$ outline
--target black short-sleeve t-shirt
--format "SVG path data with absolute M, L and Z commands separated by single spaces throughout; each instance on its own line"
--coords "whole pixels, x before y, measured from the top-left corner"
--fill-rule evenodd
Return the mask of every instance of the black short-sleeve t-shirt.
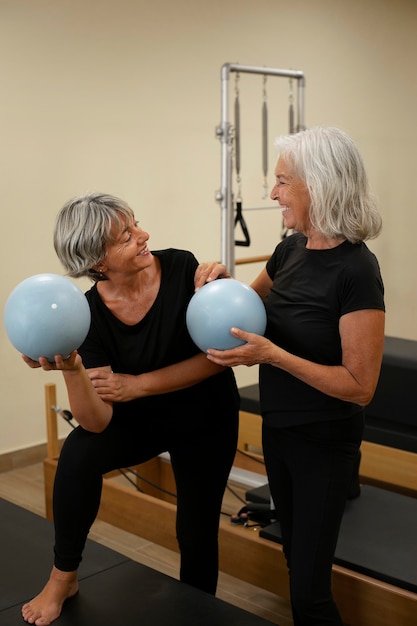
M 183 250 L 168 249 L 151 252 L 159 259 L 161 267 L 161 282 L 159 292 L 151 308 L 141 321 L 134 325 L 124 324 L 108 309 L 102 300 L 95 284 L 86 294 L 91 312 L 91 325 L 87 338 L 79 349 L 84 365 L 87 369 L 109 365 L 114 372 L 136 375 L 168 366 L 191 357 L 201 351 L 190 338 L 186 325 L 186 310 L 189 302 L 194 293 L 194 275 L 198 262 L 192 253 Z M 187 389 L 176 392 L 143 398 L 124 403 L 114 403 L 114 413 L 130 412 L 135 408 L 140 409 L 141 413 L 157 409 L 168 410 L 172 413 L 182 408 L 185 403 L 212 403 L 223 395 L 226 403 L 231 396 L 236 397 L 236 385 L 232 370 L 229 369 Z
M 268 274 L 273 281 L 272 289 L 265 303 L 268 320 L 266 335 L 269 339 L 291 353 L 320 364 L 337 365 L 341 364 L 342 354 L 339 326 L 340 317 L 347 313 L 364 309 L 375 309 L 384 310 L 384 288 L 377 259 L 365 243 L 353 244 L 347 241 L 334 248 L 326 250 L 312 250 L 306 248 L 306 236 L 296 232 L 279 243 L 266 267 Z M 262 410 L 265 420 L 272 425 L 287 426 L 346 417 L 360 410 L 357 405 L 328 396 L 301 381 L 290 374 L 270 365 L 260 365 L 260 389 Z

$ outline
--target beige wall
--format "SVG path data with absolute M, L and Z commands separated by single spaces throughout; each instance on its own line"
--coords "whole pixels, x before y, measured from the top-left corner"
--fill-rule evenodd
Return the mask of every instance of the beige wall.
M 220 183 L 220 145 L 214 130 L 220 121 L 220 67 L 226 62 L 302 70 L 306 76 L 306 125 L 339 125 L 357 140 L 367 164 L 371 182 L 379 198 L 384 221 L 383 235 L 370 245 L 379 257 L 386 286 L 387 334 L 417 340 L 416 230 L 417 60 L 417 3 L 413 0 L 293 0 L 289 2 L 278 0 L 153 0 L 0 0 L 0 123 L 1 127 L 0 170 L 2 230 L 0 298 L 2 309 L 10 291 L 23 279 L 39 272 L 62 272 L 53 252 L 51 237 L 56 212 L 68 197 L 94 189 L 122 196 L 133 206 L 142 226 L 150 231 L 152 248 L 172 246 L 192 249 L 201 261 L 220 257 L 220 209 L 214 198 Z M 0 327 L 1 353 L 0 454 L 44 442 L 43 384 L 57 381 L 60 402 L 66 409 L 66 398 L 60 375 L 27 369 Z M 242 169 L 244 206 L 259 206 L 262 194 L 260 119 L 262 77 L 243 74 L 240 78 L 242 119 Z M 280 235 L 281 221 L 277 211 L 248 212 L 245 216 L 254 242 L 250 249 L 237 249 L 236 256 L 270 253 Z M 271 134 L 270 185 L 274 168 L 273 136 L 287 131 L 288 80 L 271 78 L 267 83 Z M 256 381 L 256 369 L 236 371 L 240 385 Z M 238 268 L 236 276 L 248 282 L 260 267 Z

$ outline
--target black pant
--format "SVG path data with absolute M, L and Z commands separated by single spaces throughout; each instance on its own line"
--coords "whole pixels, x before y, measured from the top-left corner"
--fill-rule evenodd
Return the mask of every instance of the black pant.
M 166 451 L 170 453 L 177 489 L 177 513 L 176 530 L 181 556 L 180 580 L 212 594 L 216 591 L 218 572 L 218 527 L 223 495 L 236 450 L 238 422 L 238 407 L 235 401 L 224 401 L 215 408 L 188 406 L 181 407 L 181 414 L 133 416 L 113 419 L 103 433 L 94 434 L 79 427 L 70 433 L 65 442 L 59 460 L 54 486 L 55 566 L 62 571 L 73 571 L 78 568 L 89 530 L 97 515 L 102 489 L 102 475 L 109 471 L 142 463 Z
M 281 526 L 284 552 L 289 570 L 291 600 L 294 626 L 341 626 L 342 622 L 331 593 L 331 571 L 339 530 L 363 432 L 363 416 L 361 412 L 356 417 L 285 429 L 263 427 L 263 443 L 265 460 L 271 494 Z

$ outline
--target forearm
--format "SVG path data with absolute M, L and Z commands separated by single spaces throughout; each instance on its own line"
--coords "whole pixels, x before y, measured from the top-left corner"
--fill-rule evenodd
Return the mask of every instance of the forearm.
M 189 359 L 164 368 L 143 374 L 137 377 L 137 389 L 138 397 L 142 397 L 173 392 L 190 387 L 210 377 L 219 373 L 225 369 L 223 366 L 216 365 L 208 360 L 205 354 L 201 353 Z
M 173 392 L 190 387 L 224 370 L 224 366 L 218 365 L 209 361 L 205 354 L 201 353 L 191 358 L 183 361 L 160 369 L 138 375 L 115 373 L 105 369 L 89 370 L 88 374 L 91 384 L 101 400 L 108 402 L 126 402 L 145 397 Z
M 324 365 L 312 362 L 292 354 L 272 344 L 270 364 L 285 371 L 325 394 L 348 402 L 352 402 L 365 407 L 372 399 L 378 379 L 377 373 L 369 372 L 369 376 L 359 381 L 344 364 L 338 365 Z
M 104 430 L 110 421 L 112 416 L 112 404 L 101 399 L 94 388 L 90 380 L 84 367 L 83 366 L 77 370 L 63 371 L 64 380 L 66 384 L 70 408 L 74 418 L 83 428 L 92 432 L 100 432 Z

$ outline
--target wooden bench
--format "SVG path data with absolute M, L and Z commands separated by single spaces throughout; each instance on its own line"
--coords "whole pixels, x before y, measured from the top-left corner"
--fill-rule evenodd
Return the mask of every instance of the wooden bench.
M 354 626 L 392 626 L 397 623 L 403 626 L 415 626 L 417 610 L 417 593 L 393 585 L 335 564 L 333 570 L 333 589 L 335 598 L 345 623 Z M 145 482 L 142 486 L 146 494 L 105 477 L 99 515 L 100 519 L 171 550 L 178 551 L 175 530 L 176 505 L 165 495 L 148 493 L 151 489 Z M 219 532 L 220 564 L 221 571 L 288 599 L 289 591 L 287 569 L 281 545 L 260 537 L 258 532 L 221 520 Z M 47 517 L 52 520 L 52 490 L 60 448 L 57 432 L 57 413 L 52 407 L 57 406 L 55 385 L 50 384 L 45 387 L 48 455 L 44 462 L 45 496 Z M 264 475 L 260 445 L 261 419 L 258 415 L 242 412 L 240 421 L 239 448 L 247 454 L 236 453 L 235 467 Z M 140 473 L 168 490 L 175 490 L 170 463 L 160 457 L 140 466 Z

